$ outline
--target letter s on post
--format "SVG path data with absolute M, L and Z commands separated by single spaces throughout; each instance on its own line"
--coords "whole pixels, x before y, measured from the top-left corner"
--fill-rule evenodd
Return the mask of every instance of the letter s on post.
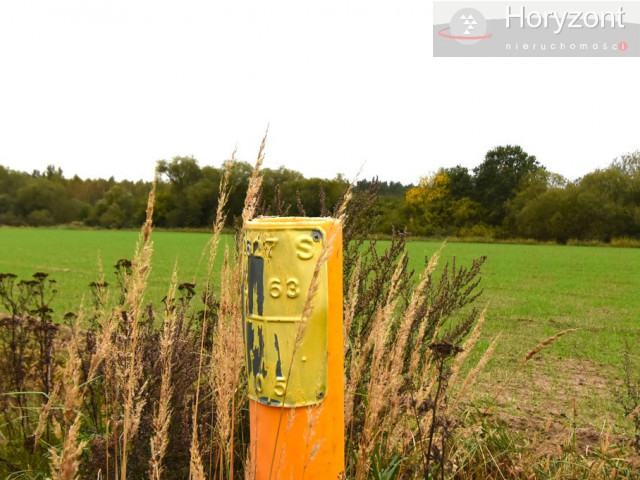
M 313 245 L 313 240 L 311 236 L 303 235 L 299 235 L 296 241 L 296 255 L 299 259 L 304 260 L 308 260 L 314 257 Z

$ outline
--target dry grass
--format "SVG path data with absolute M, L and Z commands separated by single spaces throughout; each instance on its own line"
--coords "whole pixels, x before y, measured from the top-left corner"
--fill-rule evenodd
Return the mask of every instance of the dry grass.
M 126 317 L 129 323 L 128 332 L 128 338 L 119 346 L 124 347 L 121 351 L 125 363 L 123 371 L 124 377 L 122 381 L 123 388 L 122 397 L 124 402 L 123 407 L 120 465 L 120 478 L 127 479 L 128 455 L 129 445 L 139 426 L 142 411 L 146 402 L 143 395 L 145 385 L 142 381 L 142 353 L 139 343 L 140 323 L 144 298 L 148 276 L 150 272 L 153 248 L 150 238 L 152 227 L 153 212 L 155 197 L 156 176 L 153 183 L 149 196 L 145 222 L 142 229 L 132 264 L 132 273 L 125 278 L 126 286 L 126 295 L 122 315 Z M 114 372 L 117 376 L 120 372 Z
M 528 352 L 523 359 L 521 363 L 523 365 L 541 351 L 548 346 L 556 341 L 563 336 L 571 332 L 579 330 L 575 328 L 571 328 L 562 331 L 546 339 Z
M 459 391 L 456 396 L 455 403 L 451 406 L 455 407 L 459 404 L 460 400 L 465 398 L 470 388 L 478 377 L 479 375 L 484 369 L 494 353 L 501 335 L 499 333 L 494 339 L 479 361 L 468 374 L 462 384 Z M 482 317 L 484 317 L 485 313 L 484 311 Z
M 78 470 L 80 455 L 88 442 L 80 439 L 80 429 L 82 425 L 82 408 L 86 395 L 88 384 L 92 382 L 107 353 L 106 347 L 102 342 L 97 348 L 91 359 L 86 378 L 82 370 L 81 349 L 79 338 L 83 317 L 81 310 L 71 330 L 70 339 L 67 343 L 67 359 L 63 367 L 59 369 L 54 389 L 40 414 L 38 425 L 34 433 L 34 444 L 37 444 L 46 426 L 55 404 L 62 401 L 62 415 L 60 420 L 53 418 L 51 422 L 56 436 L 63 439 L 61 451 L 49 446 L 52 479 L 69 480 L 78 478 Z
M 162 335 L 160 339 L 160 360 L 162 367 L 160 397 L 152 420 L 153 434 L 150 440 L 151 456 L 149 464 L 149 479 L 154 480 L 161 480 L 163 470 L 163 461 L 169 442 L 168 433 L 171 420 L 171 399 L 173 392 L 172 381 L 173 357 L 173 344 L 175 335 L 177 311 L 174 305 L 177 285 L 177 264 L 173 271 L 170 285 L 166 300 L 166 306 L 164 318 Z
M 256 163 L 252 175 L 250 179 L 242 213 L 243 225 L 255 217 L 258 207 L 260 199 L 260 193 L 262 182 L 262 177 L 260 173 L 260 170 L 265 157 L 266 139 L 267 141 L 268 129 L 262 140 L 257 157 Z
M 190 477 L 196 480 L 204 480 L 205 476 L 199 443 L 198 414 L 204 358 L 206 354 L 205 347 L 208 321 L 211 314 L 209 310 L 209 303 L 205 302 L 200 343 L 198 371 L 195 398 L 192 419 L 192 431 L 190 453 Z M 207 283 L 204 295 L 207 300 L 212 294 L 213 267 L 226 217 L 225 207 L 229 196 L 229 180 L 235 157 L 235 150 L 229 163 L 228 161 L 226 171 L 221 180 L 219 190 L 219 196 L 213 235 L 210 245 L 207 267 Z M 239 369 L 233 362 L 237 356 L 237 346 L 231 361 L 227 362 L 228 358 L 214 350 L 212 357 L 219 361 L 211 364 L 215 366 L 215 370 L 211 372 L 211 381 L 214 385 L 213 391 L 218 393 L 215 399 L 228 392 L 220 387 L 220 383 L 216 382 L 217 372 L 231 368 Z M 228 253 L 225 257 L 225 267 L 222 273 L 222 293 L 224 309 L 221 313 L 226 317 L 231 310 L 228 298 L 233 296 L 233 289 L 228 281 Z M 232 427 L 225 414 L 226 408 L 218 412 L 223 421 L 219 427 L 219 431 L 224 431 L 226 439 L 232 431 Z M 224 328 L 217 333 L 223 335 L 229 330 Z M 223 323 L 228 324 L 228 318 L 224 318 Z M 216 336 L 219 343 L 222 339 Z M 218 319 L 218 327 L 220 324 L 220 319 Z M 229 458 L 233 459 L 232 453 Z M 232 465 L 230 471 L 233 471 Z
M 237 286 L 241 284 L 241 269 L 232 267 L 228 247 L 225 252 L 221 276 L 222 280 L 219 318 L 215 329 L 212 355 L 211 376 L 213 399 L 217 416 L 217 421 L 215 430 L 217 435 L 219 471 L 224 473 L 218 478 L 234 479 L 234 444 L 236 423 L 241 405 L 236 400 L 237 394 L 242 388 L 240 384 L 244 357 L 241 323 L 242 322 L 239 297 L 240 292 Z
M 427 315 L 421 307 L 426 300 L 429 287 L 440 256 L 438 251 L 429 261 L 420 281 L 412 289 L 408 303 L 401 308 L 399 304 L 404 262 L 400 258 L 392 276 L 385 302 L 379 306 L 368 337 L 362 349 L 358 348 L 352 352 L 345 415 L 350 435 L 358 438 L 358 455 L 354 470 L 354 479 L 367 479 L 371 474 L 372 460 L 381 456 L 391 459 L 396 452 L 403 451 L 410 459 L 412 449 L 416 454 L 427 445 L 421 445 L 423 433 L 431 430 L 434 419 L 426 415 L 414 414 L 423 405 L 430 404 L 433 412 L 443 410 L 446 395 L 433 396 L 434 387 L 443 387 L 436 374 L 442 357 L 427 351 L 426 355 L 420 355 L 425 333 L 432 330 L 429 338 L 433 341 L 439 335 L 441 320 Z M 360 386 L 365 392 L 363 423 L 360 432 L 354 433 L 358 416 L 354 408 L 354 397 Z M 474 331 L 465 344 L 470 351 L 477 340 L 483 319 L 481 315 Z M 456 357 L 448 373 L 454 378 L 464 358 Z M 357 283 L 351 278 L 347 304 L 352 306 Z M 359 275 L 356 267 L 353 275 Z
M 462 366 L 475 346 L 480 337 L 482 326 L 484 323 L 487 310 L 485 308 L 482 312 L 474 328 L 467 339 L 462 346 L 462 352 L 458 355 L 456 357 L 452 363 L 449 381 L 451 384 L 455 384 Z
M 350 280 L 345 299 L 344 316 L 343 322 L 344 354 L 346 356 L 351 347 L 349 344 L 349 334 L 354 317 L 358 296 L 358 290 L 360 278 L 360 259 L 358 259 L 355 266 L 353 273 Z
M 63 412 L 63 424 L 54 421 L 54 428 L 58 438 L 64 438 L 60 454 L 55 448 L 50 448 L 51 476 L 52 480 L 71 480 L 77 478 L 79 458 L 87 442 L 80 440 L 79 435 L 82 414 L 81 409 L 83 398 L 80 359 L 77 335 L 74 333 L 68 345 L 68 358 L 64 367 L 60 370 L 57 385 L 62 385 L 62 389 L 56 389 L 59 393 L 64 395 Z M 78 321 L 82 318 L 80 314 Z M 53 394 L 50 400 L 54 399 Z M 76 326 L 80 325 L 79 321 Z
M 386 301 L 378 310 L 364 354 L 359 360 L 359 364 L 363 364 L 368 352 L 372 350 L 371 369 L 371 378 L 368 385 L 367 392 L 368 402 L 361 437 L 358 448 L 358 461 L 356 465 L 355 478 L 359 480 L 368 478 L 372 452 L 382 431 L 383 418 L 381 412 L 388 400 L 390 379 L 385 374 L 390 364 L 386 363 L 387 356 L 386 345 L 392 318 L 397 302 L 397 292 L 401 271 L 401 261 L 397 267 L 392 278 L 390 291 Z
M 428 478 L 445 475 L 447 446 L 460 424 L 455 418 L 459 411 L 451 406 L 452 388 L 457 381 L 462 367 L 479 339 L 485 315 L 472 308 L 464 308 L 476 299 L 477 274 L 482 258 L 468 270 L 446 263 L 440 280 L 434 281 L 433 275 L 440 259 L 442 249 L 430 258 L 418 281 L 412 281 L 413 272 L 407 270 L 406 253 L 403 234 L 397 234 L 382 254 L 357 242 L 355 248 L 348 247 L 345 255 L 352 263 L 344 269 L 350 274 L 345 280 L 345 322 L 347 326 L 345 410 L 347 450 L 357 453 L 347 457 L 347 477 L 361 480 L 371 478 Z M 495 343 L 478 367 L 484 368 L 495 348 Z M 366 210 L 370 204 L 366 196 L 355 203 Z M 473 378 L 468 376 L 462 388 L 467 389 Z M 369 218 L 365 211 L 358 218 Z

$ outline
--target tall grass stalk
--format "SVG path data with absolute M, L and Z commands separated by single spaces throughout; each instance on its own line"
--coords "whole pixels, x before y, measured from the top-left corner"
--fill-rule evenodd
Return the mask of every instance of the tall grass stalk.
M 263 178 L 260 172 L 261 167 L 265 157 L 266 142 L 268 133 L 268 128 L 261 142 L 254 168 L 250 178 L 248 186 L 242 213 L 242 217 L 243 225 L 245 225 L 255 217 L 259 203 L 261 187 Z M 253 451 L 249 448 L 247 454 L 245 473 L 245 478 L 248 480 L 256 478 L 257 472 L 257 461 L 256 463 L 257 452 Z M 241 269 L 240 261 L 235 268 Z
M 226 247 L 221 276 L 221 287 L 220 308 L 218 321 L 215 327 L 212 357 L 211 373 L 212 389 L 217 421 L 215 430 L 217 435 L 218 453 L 220 460 L 220 479 L 228 478 L 233 480 L 234 474 L 234 443 L 237 413 L 236 396 L 237 392 L 241 389 L 240 382 L 244 357 L 243 357 L 240 303 L 237 285 L 241 283 L 241 269 L 232 267 L 228 248 Z
M 471 371 L 466 376 L 459 391 L 456 396 L 455 402 L 451 403 L 451 407 L 457 406 L 460 400 L 464 398 L 472 385 L 478 377 L 492 357 L 498 344 L 498 341 L 502 334 L 498 334 L 494 339 L 481 358 Z M 483 311 L 482 316 L 484 317 L 486 311 Z
M 461 367 L 466 360 L 478 341 L 485 318 L 487 309 L 485 308 L 482 312 L 474 328 L 462 346 L 462 350 L 460 354 L 456 356 L 452 363 L 449 380 L 452 385 L 456 383 Z
M 266 142 L 268 134 L 268 129 L 267 129 L 261 143 L 254 168 L 252 175 L 249 181 L 248 188 L 245 199 L 242 215 L 243 225 L 254 218 L 259 204 L 261 187 L 263 178 L 260 172 L 265 156 Z
M 379 307 L 372 327 L 367 350 L 372 350 L 372 355 L 370 371 L 371 376 L 367 390 L 367 405 L 364 422 L 358 449 L 358 460 L 356 465 L 355 480 L 364 480 L 368 478 L 372 451 L 376 444 L 378 436 L 382 433 L 381 427 L 382 419 L 380 415 L 387 399 L 386 395 L 388 392 L 387 383 L 389 379 L 385 374 L 385 358 L 387 342 L 393 315 L 398 299 L 397 294 L 403 266 L 403 262 L 399 261 L 392 278 L 388 294 L 385 303 Z
M 178 278 L 176 265 L 174 267 L 166 300 L 162 334 L 160 340 L 161 384 L 160 397 L 152 421 L 153 434 L 150 440 L 151 456 L 149 464 L 149 480 L 161 480 L 163 469 L 163 461 L 169 442 L 168 432 L 171 420 L 171 400 L 173 392 L 172 382 L 173 352 L 173 345 L 175 334 L 177 314 L 175 300 Z
M 528 352 L 523 359 L 521 363 L 523 365 L 527 362 L 537 354 L 548 346 L 556 341 L 563 336 L 569 333 L 580 330 L 576 328 L 570 328 L 562 331 L 546 339 Z
M 146 220 L 142 228 L 132 263 L 131 274 L 125 278 L 126 286 L 126 295 L 122 315 L 126 317 L 129 324 L 128 337 L 124 354 L 125 362 L 123 388 L 123 406 L 122 429 L 120 464 L 120 475 L 123 480 L 127 478 L 128 455 L 129 443 L 137 431 L 145 401 L 143 396 L 144 384 L 141 386 L 142 374 L 142 367 L 141 350 L 138 343 L 140 323 L 143 301 L 151 266 L 151 260 L 153 249 L 150 237 L 152 229 L 152 224 L 157 178 L 156 173 L 149 196 L 146 213 Z
M 358 298 L 358 289 L 360 281 L 360 259 L 358 259 L 354 268 L 353 273 L 349 281 L 349 287 L 348 287 L 345 299 L 343 336 L 344 340 L 344 355 L 346 356 L 351 347 L 349 343 L 349 334 L 354 317 Z
M 57 438 L 63 438 L 62 450 L 59 454 L 55 447 L 49 448 L 52 480 L 73 480 L 77 478 L 79 458 L 87 442 L 80 440 L 79 430 L 81 426 L 82 414 L 81 409 L 83 400 L 81 363 L 78 344 L 77 332 L 75 328 L 71 338 L 68 344 L 67 349 L 68 357 L 64 367 L 60 370 L 58 382 L 63 385 L 64 395 L 62 425 L 54 420 L 54 426 Z M 76 325 L 80 325 L 82 315 L 78 315 Z M 63 434 L 62 428 L 66 429 Z
M 413 291 L 409 305 L 402 316 L 402 320 L 391 346 L 390 356 L 386 367 L 387 389 L 392 400 L 388 414 L 384 416 L 385 422 L 383 428 L 393 433 L 399 425 L 398 420 L 402 409 L 406 407 L 400 395 L 394 395 L 394 392 L 399 392 L 402 388 L 405 381 L 404 375 L 405 371 L 405 359 L 407 355 L 407 346 L 411 336 L 412 327 L 416 323 L 419 305 L 424 302 L 425 290 L 431 281 L 431 277 L 438 263 L 442 246 L 431 258 L 426 267 L 421 280 Z M 389 453 L 393 442 L 389 442 L 387 453 Z M 395 436 L 394 441 L 400 441 L 399 437 Z
M 211 313 L 209 309 L 209 299 L 212 294 L 213 284 L 212 280 L 213 274 L 213 266 L 226 217 L 226 204 L 229 197 L 229 180 L 235 157 L 234 150 L 231 161 L 227 163 L 226 170 L 220 181 L 218 204 L 214 224 L 213 236 L 210 245 L 207 267 L 207 276 L 204 297 L 204 308 L 200 343 L 197 379 L 192 418 L 192 433 L 190 451 L 190 476 L 195 480 L 204 480 L 204 468 L 199 447 L 198 414 L 203 364 L 205 353 L 205 340 L 207 336 L 207 327 Z

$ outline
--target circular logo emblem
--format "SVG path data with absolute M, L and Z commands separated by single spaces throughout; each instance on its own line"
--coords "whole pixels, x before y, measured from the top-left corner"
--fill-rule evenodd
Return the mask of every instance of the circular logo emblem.
M 475 44 L 486 37 L 487 27 L 487 23 L 484 17 L 478 10 L 471 8 L 463 8 L 454 14 L 450 22 L 450 36 L 462 44 L 469 45 Z

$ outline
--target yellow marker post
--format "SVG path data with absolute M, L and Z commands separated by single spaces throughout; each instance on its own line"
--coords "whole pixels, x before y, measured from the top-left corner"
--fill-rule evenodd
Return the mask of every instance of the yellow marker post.
M 285 218 L 263 217 L 246 223 L 243 232 L 243 265 L 242 306 L 250 413 L 251 452 L 257 480 L 296 479 L 340 479 L 344 473 L 344 431 L 342 235 L 338 222 L 330 218 Z M 331 242 L 332 253 L 320 272 L 320 282 L 310 317 L 302 324 L 301 317 L 318 259 L 327 241 Z

